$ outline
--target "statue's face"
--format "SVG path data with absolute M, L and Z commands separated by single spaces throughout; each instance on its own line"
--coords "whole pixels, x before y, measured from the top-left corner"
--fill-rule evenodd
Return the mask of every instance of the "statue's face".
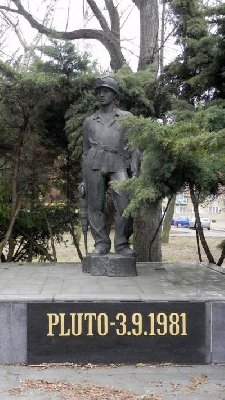
M 106 106 L 110 104 L 114 101 L 116 97 L 116 93 L 111 89 L 107 87 L 98 87 L 96 91 L 96 96 L 98 100 L 102 106 Z

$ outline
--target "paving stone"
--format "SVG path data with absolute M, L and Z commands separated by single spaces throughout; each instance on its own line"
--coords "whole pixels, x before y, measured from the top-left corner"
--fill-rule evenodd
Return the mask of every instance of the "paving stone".
M 221 302 L 223 303 L 213 303 L 212 306 L 212 362 L 215 363 L 225 362 L 225 302 Z
M 0 322 L 1 320 L 0 329 L 0 363 L 7 364 L 21 362 L 26 362 L 27 356 L 26 328 L 27 327 L 26 314 L 26 304 L 10 303 L 0 303 Z
M 40 367 L 20 366 L 0 366 L 0 398 L 3 400 L 12 400 L 17 398 L 21 398 L 31 400 L 57 400 L 65 397 L 63 391 L 55 392 L 49 392 L 32 388 L 23 392 L 22 397 L 10 394 L 10 390 L 14 389 L 23 388 L 24 381 L 29 380 L 34 382 L 41 381 L 45 381 L 55 383 L 62 381 L 69 384 L 80 384 L 84 387 L 88 385 L 100 385 L 103 387 L 110 387 L 121 390 L 129 390 L 140 396 L 148 395 L 150 398 L 170 400 L 212 400 L 221 400 L 225 398 L 225 366 L 192 366 L 188 367 L 184 366 L 159 366 L 155 365 L 141 366 L 130 366 L 108 367 L 105 366 L 89 368 L 72 366 L 60 366 L 52 365 Z

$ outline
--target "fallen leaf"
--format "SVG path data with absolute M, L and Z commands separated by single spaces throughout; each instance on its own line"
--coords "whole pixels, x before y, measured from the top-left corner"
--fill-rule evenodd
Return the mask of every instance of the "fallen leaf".
M 208 383 L 208 377 L 206 375 L 202 375 L 199 377 L 190 379 L 187 385 L 187 388 L 186 388 L 189 393 L 193 392 L 197 390 L 204 384 Z

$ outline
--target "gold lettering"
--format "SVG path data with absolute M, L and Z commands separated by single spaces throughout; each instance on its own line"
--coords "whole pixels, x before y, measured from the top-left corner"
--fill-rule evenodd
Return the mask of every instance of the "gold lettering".
M 180 316 L 182 320 L 182 328 L 181 335 L 183 336 L 187 336 L 187 318 L 186 313 L 181 313 Z
M 59 323 L 59 315 L 55 313 L 47 313 L 48 319 L 48 332 L 47 336 L 54 336 L 53 330 L 53 326 L 57 326 Z
M 170 321 L 169 327 L 169 331 L 172 336 L 176 336 L 179 335 L 180 331 L 179 320 L 179 315 L 176 313 L 171 313 L 169 316 L 169 323 Z
M 96 320 L 97 316 L 97 314 L 95 313 L 85 313 L 84 315 L 84 319 L 87 320 L 88 320 L 88 331 L 87 336 L 91 336 L 95 335 L 93 333 L 93 320 Z
M 157 329 L 157 334 L 161 336 L 163 336 L 167 334 L 168 328 L 168 322 L 167 315 L 164 313 L 161 313 L 157 314 L 157 324 L 161 327 Z
M 59 336 L 64 336 L 62 337 L 69 336 L 71 335 L 71 329 L 68 329 L 65 333 L 65 315 L 67 314 L 63 313 L 59 313 L 60 321 L 60 331 Z
M 126 319 L 127 319 L 125 314 L 123 313 L 118 313 L 116 316 L 116 320 L 119 321 L 120 327 L 120 329 L 116 329 L 116 334 L 120 336 L 122 335 L 126 335 Z
M 71 319 L 71 332 L 73 336 L 80 336 L 82 333 L 82 323 L 83 313 L 70 313 Z
M 132 329 L 132 333 L 134 336 L 138 336 L 142 334 L 142 315 L 139 313 L 136 313 L 132 314 L 132 322 L 135 327 L 135 328 Z
M 100 313 L 97 318 L 97 329 L 98 333 L 100 336 L 104 336 L 108 334 L 109 328 L 109 324 L 108 317 L 106 313 Z
M 130 331 L 127 331 L 127 317 L 125 313 L 121 312 L 116 314 L 115 321 L 110 322 L 107 313 L 99 313 L 99 314 L 90 312 L 86 313 L 81 313 L 72 313 L 68 314 L 64 313 L 47 313 L 48 323 L 48 330 L 47 337 L 54 337 L 56 334 L 61 337 L 76 336 L 80 336 L 85 333 L 88 336 L 94 336 L 96 333 L 101 336 L 106 336 L 109 332 L 109 326 L 115 326 L 115 333 L 120 336 L 127 335 L 132 335 L 137 336 L 146 335 L 153 336 L 157 335 L 162 336 L 168 335 L 176 336 L 180 335 L 183 336 L 187 336 L 187 314 L 184 312 L 180 314 L 176 313 L 176 312 L 168 314 L 162 312 L 158 313 L 152 313 L 148 314 L 149 322 L 149 331 L 144 329 L 144 316 L 140 313 L 133 313 L 131 316 L 132 327 Z M 83 327 L 84 320 L 87 321 L 85 327 Z
M 155 330 L 155 313 L 151 313 L 148 315 L 150 319 L 150 331 L 149 335 L 151 336 L 155 336 L 156 335 Z

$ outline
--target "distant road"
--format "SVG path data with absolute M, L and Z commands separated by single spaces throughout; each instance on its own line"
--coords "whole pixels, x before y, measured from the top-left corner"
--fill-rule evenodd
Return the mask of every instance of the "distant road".
M 170 235 L 173 236 L 191 236 L 189 237 L 195 236 L 195 231 L 194 229 L 184 228 L 180 228 L 173 226 L 171 228 Z M 204 228 L 204 233 L 206 237 L 225 237 L 225 230 L 217 229 L 214 228 L 209 230 L 205 229 Z

